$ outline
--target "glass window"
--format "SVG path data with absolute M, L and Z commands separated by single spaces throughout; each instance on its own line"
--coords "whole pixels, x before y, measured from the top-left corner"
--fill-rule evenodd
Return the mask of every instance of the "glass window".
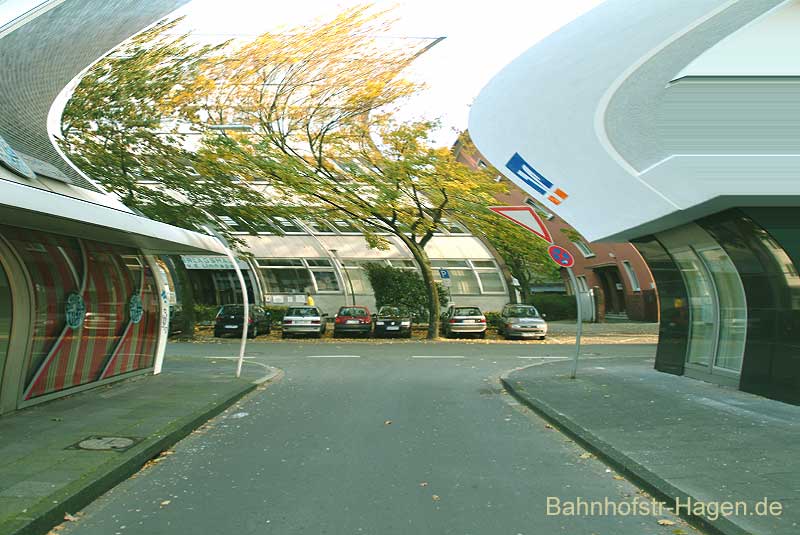
M 284 233 L 303 233 L 304 231 L 298 224 L 291 220 L 283 217 L 274 217 L 275 222 L 276 222 Z
M 492 260 L 472 260 L 472 263 L 475 268 L 490 268 L 494 269 L 497 267 L 495 262 Z
M 294 317 L 313 317 L 320 316 L 320 312 L 318 308 L 314 307 L 289 307 L 286 312 L 285 316 Z
M 349 277 L 347 284 L 352 284 L 353 292 L 357 294 L 367 294 L 374 293 L 365 270 L 359 267 L 346 267 L 346 276 Z
M 265 219 L 261 219 L 259 220 L 251 221 L 251 225 L 254 231 L 258 233 L 262 233 L 273 234 L 277 233 L 277 228 L 269 220 Z
M 312 232 L 316 234 L 332 234 L 336 232 L 334 230 L 327 221 L 317 218 L 313 218 L 304 221 L 305 225 L 309 227 Z
M 639 291 L 641 290 L 639 281 L 636 273 L 628 261 L 623 261 L 623 265 L 628 277 L 633 291 Z
M 416 269 L 416 263 L 412 260 L 388 260 L 391 267 L 402 269 Z
M 587 258 L 595 256 L 595 255 L 588 245 L 582 241 L 572 241 L 573 245 L 581 252 L 583 256 Z
M 690 330 L 687 363 L 708 366 L 716 344 L 716 309 L 714 295 L 713 284 L 705 268 L 695 253 L 690 250 L 672 252 L 673 257 L 685 281 L 689 298 Z
M 245 231 L 239 221 L 229 216 L 222 215 L 218 216 L 219 220 L 233 231 L 238 232 Z
M 716 355 L 715 366 L 737 372 L 741 371 L 747 328 L 747 319 L 746 300 L 741 281 L 734 265 L 723 249 L 715 248 L 699 252 L 714 279 L 719 310 L 719 342 Z
M 260 269 L 271 293 L 303 294 L 312 290 L 312 282 L 310 273 L 308 269 L 304 267 L 302 268 L 266 268 Z
M 475 272 L 469 269 L 455 269 L 449 268 L 450 281 L 450 291 L 451 295 L 477 295 L 481 294 Z M 442 282 L 438 268 L 434 268 L 432 271 L 434 278 L 437 282 Z
M 468 234 L 468 231 L 465 226 L 457 222 L 443 219 L 441 221 L 441 226 L 445 228 L 449 232 L 455 234 Z
M 306 259 L 306 263 L 310 266 L 320 266 L 331 267 L 332 265 L 330 260 L 328 259 Z
M 342 219 L 336 219 L 331 221 L 338 232 L 345 233 L 359 233 L 360 231 L 358 227 L 353 223 L 349 221 Z
M 469 267 L 466 260 L 441 260 L 433 259 L 430 261 L 432 267 L 438 268 L 443 267 L 443 268 L 456 267 L 462 267 L 466 268 Z
M 478 273 L 484 293 L 504 293 L 504 286 L 499 272 L 485 272 L 479 271 Z
M 334 271 L 330 270 L 312 270 L 311 272 L 313 275 L 316 282 L 317 291 L 322 292 L 339 292 L 340 290 L 338 280 Z
M 303 263 L 301 259 L 257 259 L 258 266 L 271 267 L 275 267 L 279 266 L 284 267 L 303 266 Z

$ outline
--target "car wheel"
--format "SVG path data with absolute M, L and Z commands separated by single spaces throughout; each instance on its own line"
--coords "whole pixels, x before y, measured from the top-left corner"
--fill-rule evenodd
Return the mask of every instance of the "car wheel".
M 222 333 L 218 331 L 215 330 L 214 333 L 214 337 L 216 338 L 220 338 L 222 335 Z
M 286 332 L 281 332 L 281 338 L 284 339 L 288 338 L 288 333 Z
M 248 338 L 253 339 L 255 339 L 258 335 L 258 329 L 256 325 L 254 325 L 248 332 Z

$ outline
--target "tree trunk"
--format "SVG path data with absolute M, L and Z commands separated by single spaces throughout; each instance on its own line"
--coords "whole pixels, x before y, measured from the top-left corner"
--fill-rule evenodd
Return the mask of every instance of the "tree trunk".
M 186 338 L 193 339 L 195 334 L 195 301 L 192 284 L 187 270 L 179 254 L 170 256 L 175 267 L 176 283 L 176 298 L 180 295 L 180 299 L 182 314 L 181 337 Z
M 424 249 L 407 237 L 403 235 L 402 239 L 411 252 L 420 269 L 423 281 L 425 284 L 427 293 L 429 320 L 427 339 L 432 340 L 438 338 L 439 332 L 439 320 L 440 308 L 438 288 L 433 277 L 429 259 Z

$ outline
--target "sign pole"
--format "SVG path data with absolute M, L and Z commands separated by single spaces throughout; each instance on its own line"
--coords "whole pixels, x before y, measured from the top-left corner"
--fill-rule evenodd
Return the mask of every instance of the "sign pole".
M 571 267 L 567 267 L 566 269 L 568 273 L 576 300 L 577 321 L 576 332 L 576 351 L 573 359 L 570 377 L 570 379 L 575 379 L 577 372 L 582 332 L 582 311 L 580 295 L 575 275 Z

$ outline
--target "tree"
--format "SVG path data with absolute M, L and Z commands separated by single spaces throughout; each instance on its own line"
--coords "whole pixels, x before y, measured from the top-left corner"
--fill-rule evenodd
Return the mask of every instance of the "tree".
M 387 305 L 398 306 L 407 309 L 417 316 L 424 319 L 428 312 L 426 287 L 420 275 L 414 271 L 405 270 L 374 263 L 368 263 L 363 266 L 366 272 L 374 292 L 377 308 Z M 445 306 L 450 299 L 446 288 L 437 283 L 439 301 L 441 306 Z
M 63 112 L 59 145 L 76 166 L 110 192 L 115 194 L 129 207 L 150 218 L 187 229 L 204 231 L 204 225 L 212 225 L 234 248 L 240 243 L 223 222 L 222 217 L 232 217 L 246 230 L 254 232 L 259 226 L 269 224 L 269 215 L 277 211 L 263 195 L 249 186 L 246 180 L 231 180 L 229 166 L 221 167 L 227 146 L 224 136 L 208 131 L 203 137 L 222 138 L 211 143 L 200 142 L 196 150 L 191 150 L 192 139 L 197 140 L 199 133 L 177 120 L 180 103 L 175 97 L 196 80 L 197 68 L 212 54 L 218 53 L 218 48 L 191 44 L 185 35 L 175 34 L 179 19 L 161 23 L 131 39 L 92 67 L 76 87 Z M 194 300 L 185 267 L 178 255 L 173 258 L 182 285 L 184 312 L 184 332 L 190 336 L 194 333 Z
M 390 45 L 376 38 L 389 27 L 385 12 L 375 13 L 363 6 L 348 10 L 330 21 L 294 29 L 282 34 L 265 34 L 244 47 L 225 50 L 225 55 L 205 64 L 191 92 L 184 93 L 184 109 L 194 121 L 201 117 L 215 124 L 239 123 L 250 128 L 248 135 L 226 136 L 226 163 L 234 169 L 248 171 L 270 181 L 277 192 L 305 204 L 318 206 L 368 224 L 366 236 L 372 247 L 385 247 L 387 241 L 379 232 L 387 232 L 397 237 L 409 250 L 418 264 L 426 288 L 429 317 L 428 338 L 438 337 L 439 295 L 425 247 L 448 218 L 471 219 L 493 201 L 492 192 L 500 188 L 487 173 L 468 169 L 456 161 L 451 150 L 431 146 L 430 134 L 439 125 L 434 121 L 398 122 L 393 117 L 397 104 L 420 88 L 402 78 L 401 73 L 425 48 Z
M 473 231 L 482 234 L 503 259 L 512 276 L 518 280 L 520 284 L 521 301 L 526 304 L 531 302 L 531 287 L 534 283 L 556 280 L 560 278 L 559 269 L 548 256 L 548 244 L 544 241 L 533 237 L 530 232 L 521 228 L 513 223 L 494 215 L 473 223 Z

